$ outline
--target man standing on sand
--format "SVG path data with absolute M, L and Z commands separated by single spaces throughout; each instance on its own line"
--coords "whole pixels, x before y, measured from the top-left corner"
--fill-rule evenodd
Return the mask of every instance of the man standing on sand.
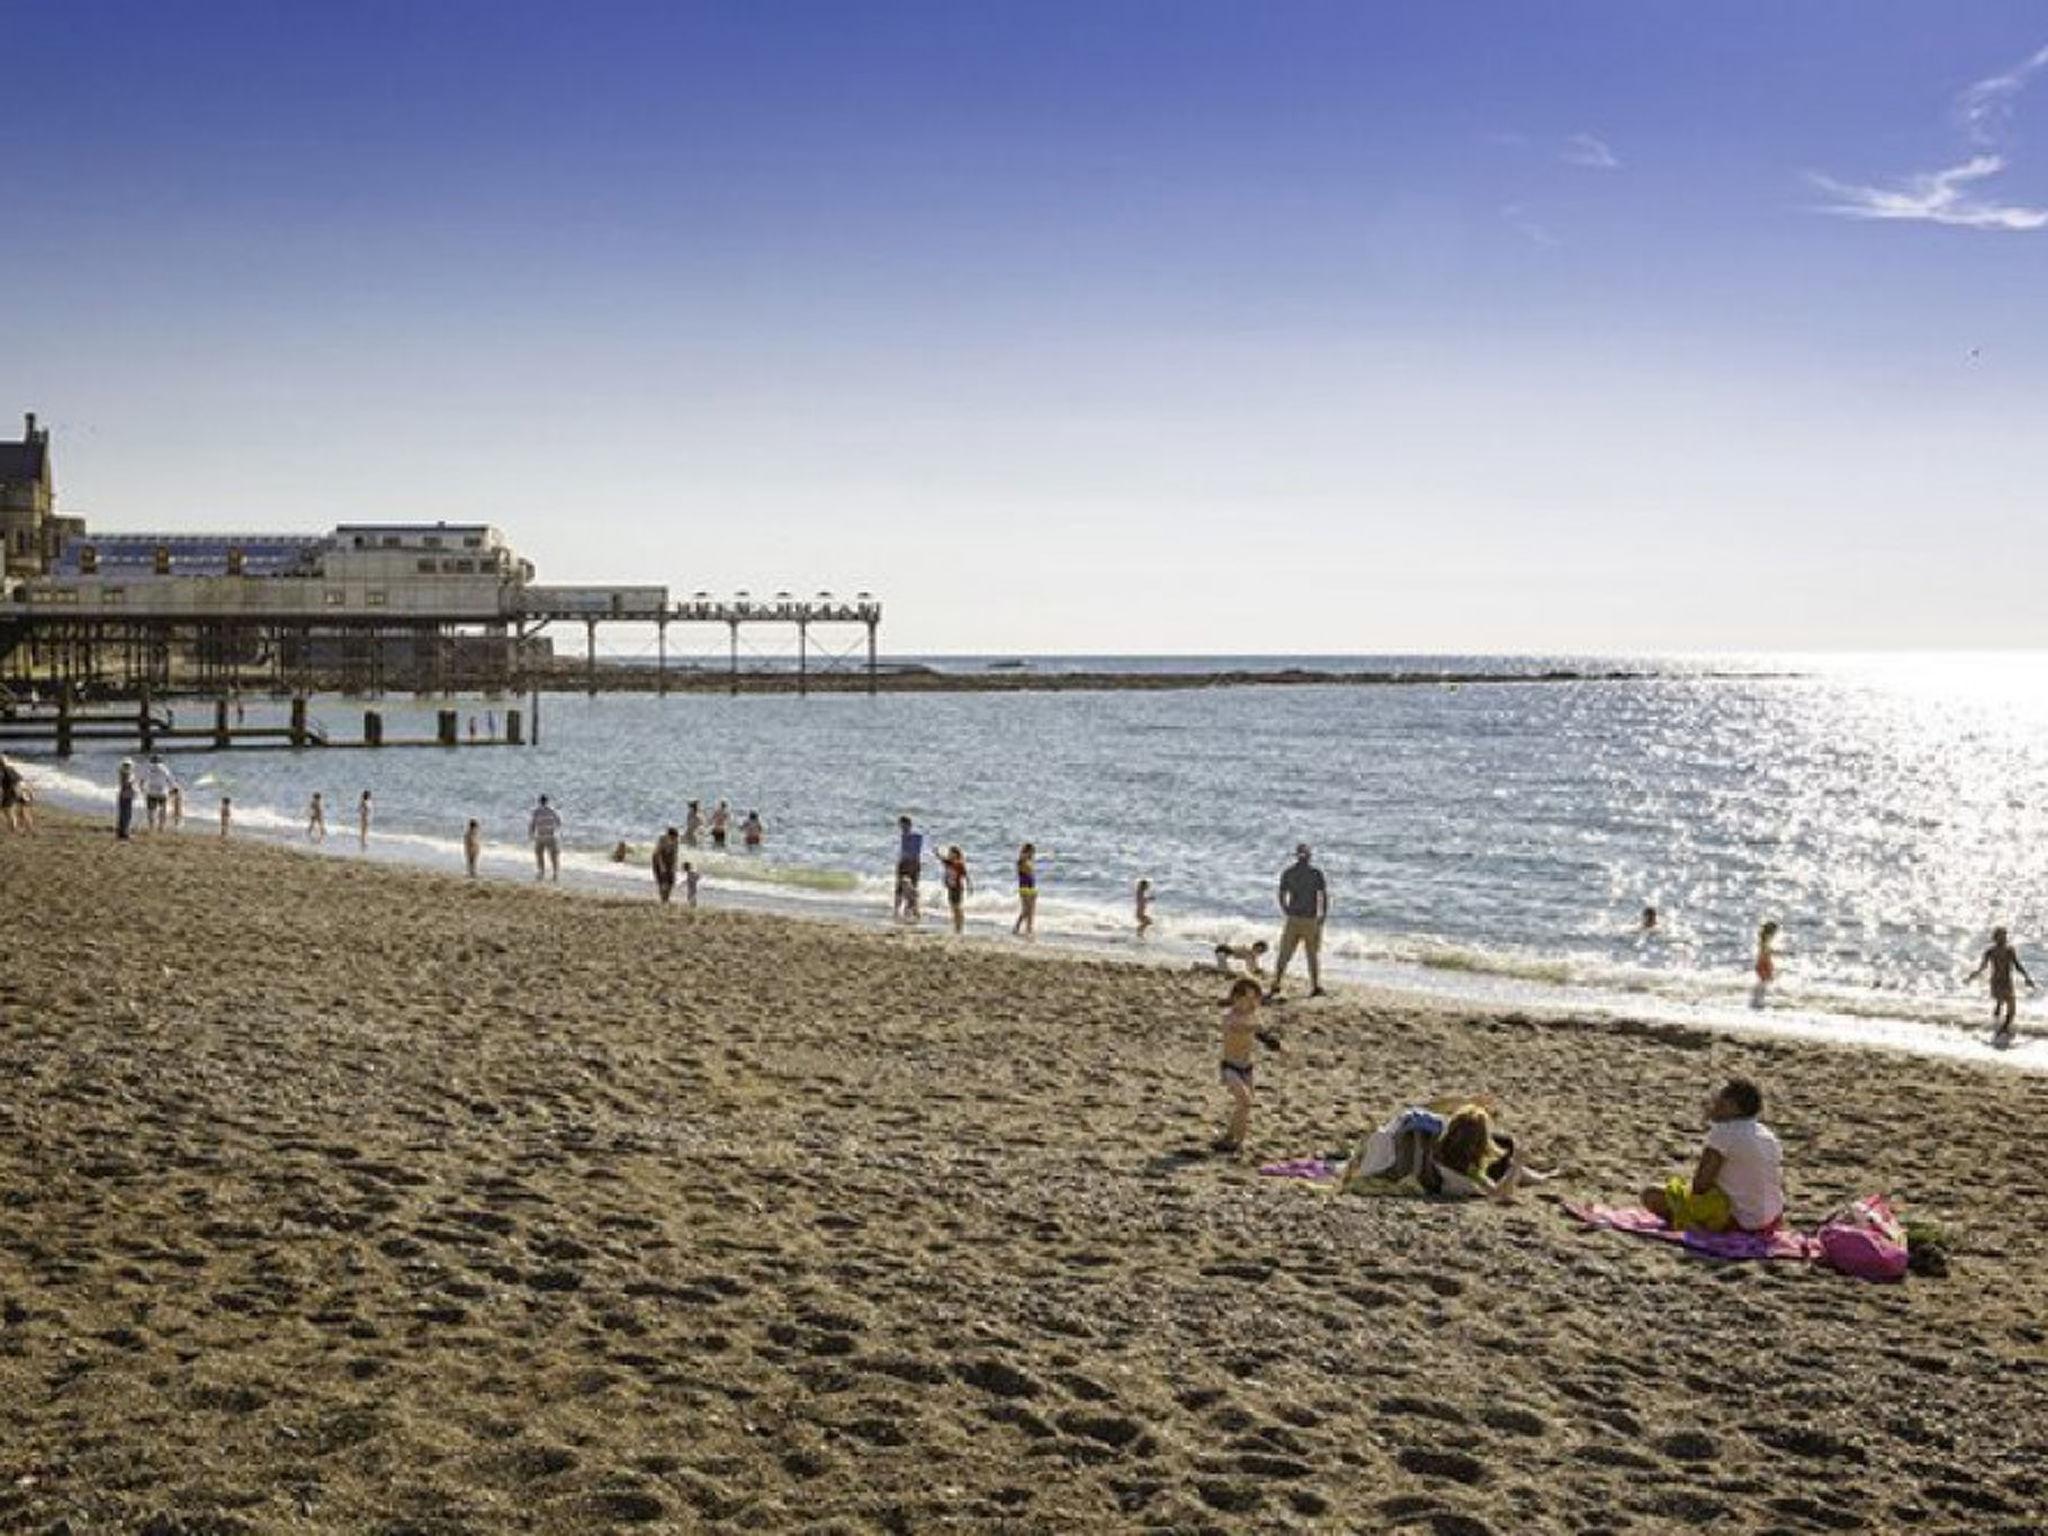
M 550 805 L 548 797 L 544 794 L 539 797 L 529 823 L 529 833 L 535 851 L 538 881 L 551 877 L 554 882 L 559 883 L 559 835 L 561 819 L 557 811 Z
M 899 921 L 916 922 L 921 919 L 918 888 L 921 872 L 924 836 L 916 831 L 911 816 L 901 815 L 898 822 L 899 843 L 892 915 Z
M 118 840 L 131 840 L 131 833 L 137 788 L 132 760 L 124 758 L 119 764 L 117 787 L 117 808 L 116 835 Z
M 681 839 L 678 827 L 670 826 L 657 839 L 654 845 L 651 862 L 653 876 L 660 901 L 664 904 L 670 903 L 677 876 Z
M 169 797 L 175 782 L 174 776 L 160 754 L 152 753 L 144 773 L 145 823 L 147 829 L 155 833 L 167 830 Z
M 1267 995 L 1270 1001 L 1281 1002 L 1281 984 L 1292 955 L 1298 946 L 1306 949 L 1312 997 L 1325 995 L 1320 983 L 1319 959 L 1323 928 L 1328 909 L 1328 890 L 1324 874 L 1311 863 L 1312 851 L 1307 843 L 1297 845 L 1295 862 L 1280 875 L 1278 901 L 1285 920 L 1272 983 Z

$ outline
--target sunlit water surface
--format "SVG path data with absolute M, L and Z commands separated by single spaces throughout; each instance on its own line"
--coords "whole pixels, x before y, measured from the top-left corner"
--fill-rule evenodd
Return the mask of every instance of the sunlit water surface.
M 211 829 L 220 785 L 232 789 L 242 834 L 297 838 L 311 791 L 325 791 L 335 851 L 355 857 L 354 801 L 367 786 L 378 804 L 372 854 L 458 868 L 464 819 L 484 821 L 492 876 L 525 877 L 524 816 L 539 791 L 564 811 L 570 879 L 634 890 L 646 885 L 644 862 L 621 868 L 606 855 L 623 838 L 637 853 L 694 798 L 762 812 L 770 837 L 762 855 L 697 853 L 708 900 L 886 919 L 895 816 L 904 811 L 969 854 L 974 928 L 1003 934 L 1013 912 L 1010 861 L 1022 839 L 1040 848 L 1040 938 L 1190 961 L 1216 940 L 1272 936 L 1274 880 L 1297 839 L 1311 840 L 1336 898 L 1326 957 L 1337 974 L 1495 1002 L 1553 1004 L 1880 1040 L 1950 1055 L 1982 1052 L 1988 1003 L 1960 984 L 1996 922 L 2009 925 L 2048 984 L 2048 873 L 2048 660 L 2032 655 L 1770 660 L 1806 676 L 1726 681 L 1674 663 L 1655 681 L 1205 689 L 1199 691 L 782 697 L 546 697 L 538 748 L 179 755 L 191 832 Z M 118 753 L 27 763 L 55 799 L 106 805 Z M 1781 982 L 1756 1010 L 1749 970 L 1758 923 L 1779 921 Z M 434 701 L 384 700 L 388 734 L 431 734 Z M 1132 885 L 1141 875 L 1155 884 L 1159 925 L 1141 946 L 1131 932 Z M 323 697 L 313 709 L 337 735 L 359 735 L 363 702 Z M 1524 670 L 1528 663 L 1439 657 L 1442 668 Z M 2036 1066 L 2048 1051 L 2025 1042 L 2003 1060 Z M 1638 931 L 1644 904 L 1660 908 L 1658 932 Z M 465 718 L 506 706 L 460 699 Z M 251 724 L 282 709 L 252 702 Z

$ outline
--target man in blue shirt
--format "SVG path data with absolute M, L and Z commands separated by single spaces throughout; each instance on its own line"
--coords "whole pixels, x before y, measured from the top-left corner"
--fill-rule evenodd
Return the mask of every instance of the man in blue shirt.
M 1280 1001 L 1280 987 L 1288 965 L 1297 946 L 1306 949 L 1312 997 L 1325 995 L 1319 977 L 1319 958 L 1323 927 L 1328 908 L 1328 890 L 1324 874 L 1311 863 L 1312 848 L 1305 843 L 1297 846 L 1295 862 L 1279 878 L 1278 901 L 1285 920 L 1269 999 Z
M 921 874 L 924 835 L 915 830 L 910 816 L 904 815 L 899 818 L 899 846 L 896 869 L 893 915 L 898 921 L 917 922 L 921 917 L 918 888 Z

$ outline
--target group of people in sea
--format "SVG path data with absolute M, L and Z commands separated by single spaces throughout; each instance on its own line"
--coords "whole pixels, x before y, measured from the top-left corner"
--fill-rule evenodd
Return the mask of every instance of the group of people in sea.
M 1320 961 L 1331 897 L 1327 880 L 1304 842 L 1279 878 L 1276 896 L 1281 926 L 1276 954 L 1263 939 L 1246 944 L 1217 943 L 1203 969 L 1253 981 L 1269 1002 L 1281 1001 L 1282 982 L 1296 953 L 1304 955 L 1311 998 L 1323 995 Z M 928 848 L 938 868 L 953 932 L 964 933 L 967 897 L 974 887 L 967 857 L 958 842 L 938 848 L 906 813 L 898 818 L 892 917 L 909 925 L 922 921 L 920 890 Z M 689 800 L 681 826 L 670 825 L 656 838 L 649 862 L 659 900 L 669 903 L 680 885 L 686 906 L 696 906 L 702 874 L 682 850 L 705 846 L 726 849 L 735 835 L 730 801 L 720 798 L 707 813 L 701 800 Z M 184 821 L 185 790 L 161 754 L 152 752 L 139 774 L 133 759 L 121 759 L 116 782 L 116 837 L 132 838 L 139 798 L 145 831 L 178 830 Z M 2036 987 L 2005 927 L 1999 926 L 1966 983 L 1989 974 L 1995 1046 L 2009 1047 L 2016 1039 L 2017 985 Z M 562 822 L 548 795 L 541 795 L 529 816 L 527 834 L 535 857 L 536 879 L 559 882 Z M 1020 844 L 1014 862 L 1017 907 L 1010 933 L 1027 941 L 1036 938 L 1041 854 L 1034 842 Z M 18 768 L 0 755 L 0 824 L 18 833 L 33 829 L 33 788 Z M 1752 1004 L 1761 1008 L 1778 977 L 1779 923 L 1766 920 L 1757 931 Z M 1135 935 L 1144 940 L 1155 926 L 1155 889 L 1150 878 L 1139 878 L 1133 890 Z M 306 839 L 318 845 L 329 836 L 324 794 L 314 790 L 307 809 Z M 481 823 L 472 817 L 462 835 L 465 864 L 469 876 L 476 877 L 483 846 Z M 375 816 L 374 794 L 366 787 L 357 800 L 357 846 L 368 849 Z M 750 810 L 737 826 L 740 846 L 758 852 L 767 831 L 758 811 Z M 1639 931 L 1646 936 L 1662 933 L 1664 916 L 1655 905 L 1643 907 Z M 223 787 L 219 797 L 219 836 L 228 838 L 233 818 L 232 799 Z M 613 848 L 614 862 L 626 862 L 634 855 L 622 841 Z

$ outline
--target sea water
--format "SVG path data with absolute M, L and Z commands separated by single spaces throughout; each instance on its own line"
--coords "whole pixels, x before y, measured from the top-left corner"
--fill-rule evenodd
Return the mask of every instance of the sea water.
M 565 818 L 565 880 L 625 892 L 648 892 L 647 846 L 692 800 L 731 803 L 733 822 L 758 809 L 769 831 L 761 852 L 684 850 L 704 873 L 704 901 L 886 921 L 899 813 L 969 857 L 971 931 L 1006 936 L 1015 908 L 1012 862 L 1023 840 L 1038 845 L 1040 939 L 1186 964 L 1218 942 L 1277 937 L 1276 880 L 1297 841 L 1311 842 L 1333 894 L 1324 962 L 1332 974 L 1500 1005 L 1557 1004 L 1739 1028 L 1794 1029 L 1948 1054 L 1986 1053 L 1988 1002 L 1961 984 L 1995 924 L 2008 924 L 2048 985 L 2048 663 L 2010 656 L 1743 659 L 1742 664 L 1522 658 L 1031 660 L 1031 670 L 1198 670 L 1280 666 L 1496 673 L 1503 681 L 1389 686 L 1344 684 L 1131 691 L 775 696 L 544 695 L 540 745 L 515 749 L 180 753 L 172 762 L 188 788 L 186 831 L 214 831 L 219 791 L 233 793 L 238 835 L 301 839 L 311 792 L 324 792 L 332 853 L 354 857 L 357 796 L 374 790 L 373 854 L 459 870 L 465 819 L 483 822 L 488 876 L 532 878 L 523 829 L 536 794 L 548 793 Z M 387 736 L 431 735 L 437 707 L 501 725 L 506 701 L 324 698 L 311 711 L 337 738 L 359 737 L 364 707 L 382 709 Z M 23 759 L 54 800 L 107 805 L 119 753 L 93 751 L 64 762 Z M 1778 921 L 1780 982 L 1759 1000 L 1750 970 L 1758 924 Z M 1653 672 L 1628 681 L 1511 681 L 1556 668 Z M 1134 935 L 1133 886 L 1152 880 L 1157 925 L 1143 942 Z M 926 927 L 944 926 L 935 867 L 926 882 Z M 282 703 L 248 701 L 249 724 L 283 720 Z M 2040 1066 L 2048 1049 L 2024 1043 L 2002 1059 Z

